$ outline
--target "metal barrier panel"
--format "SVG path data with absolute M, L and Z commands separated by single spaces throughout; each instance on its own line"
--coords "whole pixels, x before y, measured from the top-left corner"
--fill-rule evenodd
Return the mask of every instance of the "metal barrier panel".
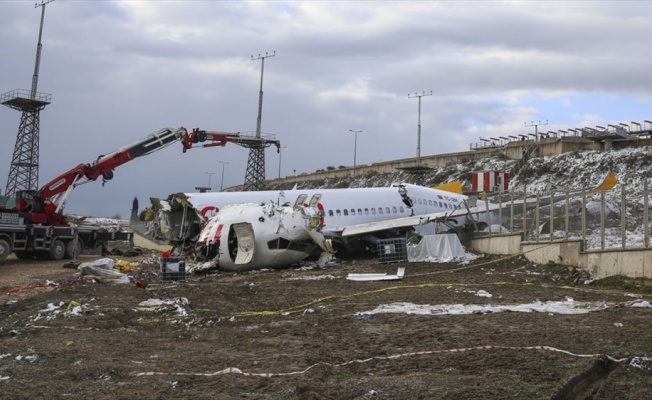
M 401 262 L 408 262 L 407 253 L 407 244 L 405 238 L 394 238 L 392 239 L 385 239 L 379 240 L 378 245 L 379 260 L 380 264 L 396 263 Z
M 185 258 L 181 257 L 169 257 L 161 259 L 161 273 L 162 281 L 166 282 L 175 281 L 185 281 Z

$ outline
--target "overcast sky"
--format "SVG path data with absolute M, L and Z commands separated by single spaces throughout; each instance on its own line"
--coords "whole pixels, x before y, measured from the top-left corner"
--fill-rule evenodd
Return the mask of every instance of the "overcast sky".
M 421 155 L 466 151 L 482 137 L 533 132 L 526 124 L 549 121 L 540 130 L 566 129 L 652 119 L 652 54 L 649 43 L 652 32 L 652 2 L 644 1 L 107 1 L 56 0 L 46 6 L 38 91 L 52 94 L 52 103 L 40 113 L 40 186 L 80 163 L 86 163 L 165 127 L 198 127 L 208 130 L 255 133 L 261 72 L 260 54 L 277 52 L 264 63 L 262 132 L 282 141 L 281 176 L 290 176 L 323 168 L 354 165 L 354 130 L 363 131 L 357 135 L 357 165 L 417 156 L 418 99 L 407 96 L 426 93 L 421 105 Z M 84 215 L 128 217 L 132 198 L 162 197 L 209 184 L 219 191 L 223 166 L 225 187 L 243 183 L 249 150 L 236 145 L 192 150 L 182 155 L 180 143 L 117 168 L 114 179 L 104 187 L 96 181 L 75 189 L 65 212 Z M 41 12 L 33 0 L 1 0 L 0 5 L 0 93 L 31 88 Z M 4 193 L 21 113 L 4 106 L 0 107 L 0 189 Z M 272 147 L 266 151 L 266 178 L 276 178 L 279 173 L 279 156 Z

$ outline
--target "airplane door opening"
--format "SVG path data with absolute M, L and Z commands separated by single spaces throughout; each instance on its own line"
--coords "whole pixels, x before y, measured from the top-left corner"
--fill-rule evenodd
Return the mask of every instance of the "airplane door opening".
M 251 262 L 255 253 L 255 238 L 253 228 L 250 223 L 238 223 L 232 225 L 229 233 L 228 250 L 232 260 L 234 260 L 235 264 L 242 265 Z

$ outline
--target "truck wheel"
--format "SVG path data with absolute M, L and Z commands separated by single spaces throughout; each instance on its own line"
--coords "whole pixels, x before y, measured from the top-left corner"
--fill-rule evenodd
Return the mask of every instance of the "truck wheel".
M 82 242 L 78 239 L 76 240 L 72 240 L 68 241 L 65 246 L 65 253 L 64 257 L 67 259 L 74 259 L 80 256 L 83 248 Z
M 49 250 L 48 255 L 51 260 L 60 260 L 64 257 L 65 251 L 65 244 L 59 239 L 54 239 Z
M 11 248 L 9 242 L 3 239 L 0 239 L 0 261 L 6 259 L 11 252 Z

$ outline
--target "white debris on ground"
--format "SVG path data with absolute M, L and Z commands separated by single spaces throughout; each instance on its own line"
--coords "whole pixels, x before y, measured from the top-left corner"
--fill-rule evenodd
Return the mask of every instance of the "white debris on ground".
M 166 311 L 171 309 L 166 306 L 172 306 L 172 307 L 178 316 L 187 316 L 188 313 L 184 307 L 189 304 L 189 300 L 184 297 L 177 297 L 179 298 L 165 299 L 150 299 L 143 301 L 138 304 L 138 311 Z
M 331 275 L 308 276 L 297 276 L 295 275 L 287 279 L 290 280 L 316 280 L 333 279 L 337 279 L 335 276 Z
M 451 315 L 484 314 L 494 313 L 507 311 L 518 312 L 538 312 L 552 314 L 586 314 L 592 312 L 601 311 L 611 307 L 605 303 L 576 303 L 573 299 L 567 298 L 566 301 L 552 301 L 544 302 L 536 301 L 530 304 L 500 305 L 460 304 L 423 305 L 401 302 L 380 305 L 373 310 L 355 313 L 354 315 L 388 313 L 400 313 L 426 315 Z

